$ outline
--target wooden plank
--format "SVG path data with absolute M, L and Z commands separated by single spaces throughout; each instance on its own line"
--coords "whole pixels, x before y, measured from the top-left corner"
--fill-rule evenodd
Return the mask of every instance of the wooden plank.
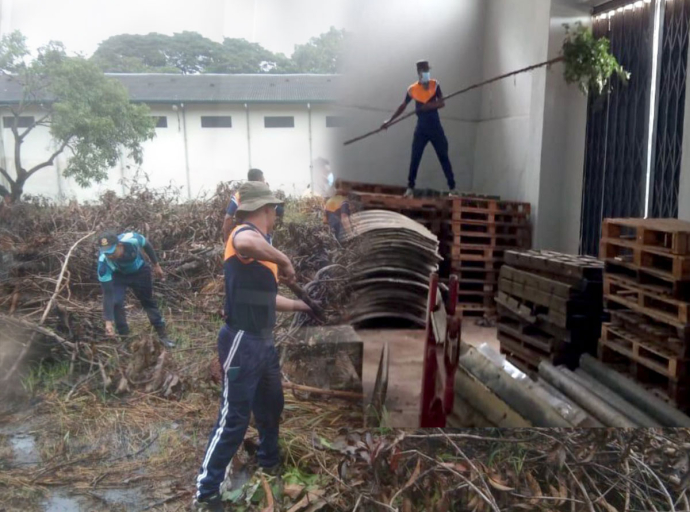
M 609 310 L 612 325 L 623 328 L 629 331 L 637 333 L 639 336 L 652 341 L 657 344 L 668 347 L 672 350 L 679 356 L 686 357 L 690 357 L 690 326 L 677 327 L 661 322 L 655 320 L 643 314 L 627 309 L 620 310 Z
M 452 207 L 453 211 L 470 210 L 481 210 L 489 212 L 496 212 L 516 214 L 521 214 L 527 216 L 531 213 L 531 207 L 529 203 L 510 201 L 486 199 L 482 198 L 458 197 L 452 199 Z
M 401 210 L 428 210 L 440 212 L 447 212 L 449 206 L 447 198 L 427 198 L 405 197 L 396 195 L 382 194 L 363 192 L 351 192 L 350 197 L 355 201 L 368 206 L 379 206 L 383 208 L 387 208 Z
M 655 293 L 668 295 L 681 300 L 690 300 L 690 281 L 680 281 L 675 279 L 671 274 L 654 270 L 639 268 L 633 265 L 610 259 L 606 261 L 606 273 L 630 279 L 637 283 L 643 288 Z
M 661 250 L 648 248 L 638 245 L 634 242 L 618 239 L 602 238 L 600 244 L 600 258 L 605 261 L 611 261 L 612 263 L 623 264 L 635 269 L 643 269 L 654 271 L 659 275 L 664 275 L 671 279 L 678 280 L 690 280 L 690 256 L 672 254 Z
M 680 301 L 669 297 L 652 293 L 618 276 L 606 275 L 604 283 L 604 295 L 609 301 L 613 301 L 654 318 L 673 323 L 688 324 L 690 317 L 688 313 L 689 303 Z
M 451 236 L 444 238 L 448 241 L 461 246 L 481 246 L 501 248 L 528 248 L 531 244 L 531 236 L 527 235 L 505 235 L 501 234 L 497 235 L 473 232 L 465 232 L 461 233 L 455 233 Z
M 517 269 L 509 265 L 504 265 L 501 269 L 500 274 L 500 278 L 504 278 L 519 284 L 532 287 L 547 293 L 568 299 L 580 294 L 578 290 L 566 283 L 545 277 L 526 271 Z
M 497 327 L 500 341 L 500 335 L 510 339 L 515 343 L 533 349 L 534 352 L 546 357 L 554 355 L 558 347 L 555 338 L 539 332 L 536 328 L 526 329 L 518 323 L 514 323 L 504 318 L 498 320 Z
M 602 234 L 604 238 L 632 241 L 642 246 L 649 247 L 679 255 L 690 255 L 690 222 L 683 221 L 676 219 L 605 219 L 602 228 Z
M 469 245 L 460 246 L 454 245 L 450 247 L 451 257 L 453 261 L 492 261 L 490 262 L 502 261 L 505 250 L 504 248 Z
M 523 213 L 516 213 L 498 212 L 487 210 L 471 208 L 466 208 L 458 211 L 454 210 L 450 218 L 455 222 L 462 222 L 471 221 L 488 223 L 493 224 L 504 223 L 530 225 L 529 217 Z

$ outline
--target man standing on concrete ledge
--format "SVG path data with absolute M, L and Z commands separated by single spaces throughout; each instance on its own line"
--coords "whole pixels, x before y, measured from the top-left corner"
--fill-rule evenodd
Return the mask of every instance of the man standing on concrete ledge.
M 417 62 L 418 81 L 409 87 L 404 101 L 398 108 L 389 120 L 384 122 L 381 128 L 386 129 L 397 118 L 402 115 L 410 101 L 415 100 L 418 121 L 414 134 L 408 182 L 408 188 L 403 196 L 408 197 L 413 197 L 418 169 L 427 143 L 431 142 L 436 152 L 447 180 L 451 195 L 456 195 L 455 182 L 451 163 L 448 154 L 448 142 L 441 124 L 438 110 L 446 106 L 440 86 L 436 80 L 430 78 L 430 67 L 427 60 Z
M 310 308 L 302 301 L 289 299 L 278 295 L 278 278 L 283 282 L 295 281 L 295 270 L 286 255 L 271 246 L 270 237 L 277 217 L 276 206 L 283 203 L 273 195 L 267 185 L 261 182 L 246 182 L 239 189 L 241 199 L 235 215 L 238 221 L 226 243 L 224 263 L 225 293 L 225 322 L 218 336 L 219 361 L 223 372 L 223 388 L 218 419 L 210 437 L 197 480 L 195 510 L 220 511 L 224 510 L 219 488 L 224 479 L 227 467 L 243 440 L 253 412 L 260 439 L 260 445 L 257 455 L 259 466 L 268 474 L 277 474 L 280 468 L 280 456 L 278 444 L 279 424 L 284 402 L 279 359 L 273 339 L 277 311 L 310 312 Z

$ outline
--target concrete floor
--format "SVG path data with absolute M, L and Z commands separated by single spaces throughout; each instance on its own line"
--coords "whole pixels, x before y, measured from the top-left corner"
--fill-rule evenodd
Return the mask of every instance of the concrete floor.
M 386 409 L 389 416 L 388 426 L 399 428 L 418 428 L 419 408 L 423 368 L 423 353 L 425 337 L 425 330 L 361 330 L 357 332 L 364 344 L 363 384 L 368 404 L 374 386 L 382 349 L 385 343 L 389 343 L 390 358 L 389 375 Z M 487 328 L 478 326 L 475 319 L 470 318 L 464 321 L 461 335 L 463 342 L 476 347 L 486 342 L 498 351 L 499 347 L 495 328 Z

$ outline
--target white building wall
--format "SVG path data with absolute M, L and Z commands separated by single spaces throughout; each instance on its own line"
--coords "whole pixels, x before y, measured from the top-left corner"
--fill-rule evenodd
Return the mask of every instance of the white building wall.
M 156 138 L 144 143 L 144 161 L 140 166 L 125 157 L 110 171 L 107 181 L 85 188 L 79 187 L 75 181 L 61 175 L 67 165 L 69 156 L 66 152 L 58 158 L 54 166 L 42 170 L 27 182 L 24 193 L 45 196 L 60 200 L 77 199 L 81 201 L 97 199 L 99 195 L 108 190 L 125 193 L 127 184 L 135 180 L 147 183 L 151 188 L 175 187 L 180 189 L 182 199 L 193 198 L 214 192 L 220 181 L 245 180 L 247 171 L 251 166 L 262 169 L 272 187 L 290 194 L 300 194 L 311 184 L 311 161 L 318 156 L 333 160 L 333 136 L 341 130 L 326 127 L 326 116 L 332 113 L 327 105 L 311 104 L 311 146 L 310 141 L 309 110 L 306 104 L 225 104 L 202 105 L 198 104 L 176 105 L 151 105 L 152 116 L 167 116 L 167 128 L 156 128 Z M 22 148 L 23 166 L 28 168 L 44 161 L 50 156 L 52 145 L 47 128 L 40 127 L 28 136 Z M 11 130 L 3 128 L 1 153 L 10 173 L 14 175 L 13 140 Z M 232 116 L 232 128 L 201 128 L 201 116 Z M 265 128 L 264 116 L 294 116 L 295 128 Z

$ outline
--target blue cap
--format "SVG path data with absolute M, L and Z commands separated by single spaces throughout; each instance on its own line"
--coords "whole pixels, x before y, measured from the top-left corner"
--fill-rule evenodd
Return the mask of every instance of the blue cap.
M 108 255 L 114 253 L 116 249 L 119 242 L 119 239 L 116 233 L 110 232 L 106 232 L 101 234 L 98 241 L 99 250 L 101 254 Z

